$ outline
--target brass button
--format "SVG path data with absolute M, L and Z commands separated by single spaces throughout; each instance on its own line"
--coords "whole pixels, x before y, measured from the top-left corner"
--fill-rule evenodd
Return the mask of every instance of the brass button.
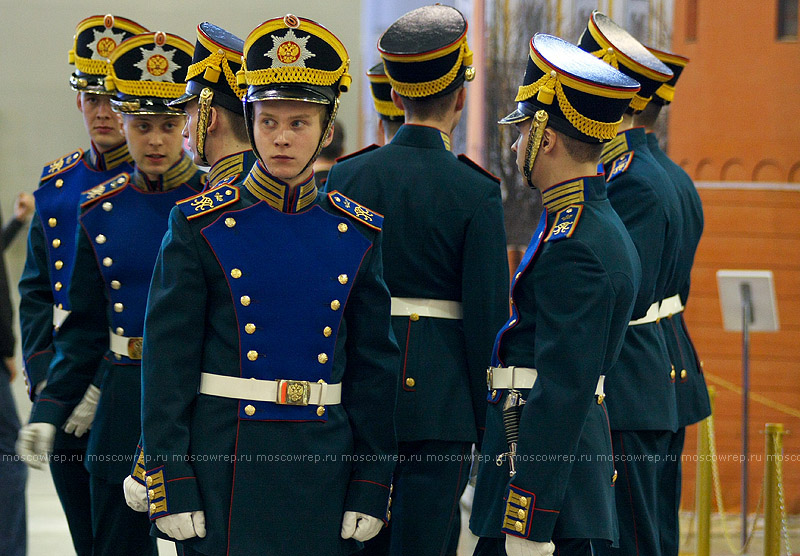
M 323 330 L 323 335 L 326 337 L 330 337 L 332 333 L 332 328 L 328 326 L 326 326 Z
M 122 356 L 120 354 L 116 354 L 116 352 L 114 355 L 116 360 L 121 360 Z
M 328 361 L 328 357 L 327 354 L 323 353 L 320 353 L 318 356 L 318 361 L 320 364 L 324 364 Z
M 124 335 L 124 329 L 121 327 L 117 327 L 115 331 L 117 335 L 122 336 Z
M 119 290 L 121 287 L 121 283 L 117 280 L 113 280 L 112 279 L 111 284 L 112 289 Z
M 247 352 L 247 358 L 251 361 L 256 361 L 258 357 L 258 352 L 254 350 L 251 350 Z
M 55 184 L 56 188 L 60 188 L 62 187 L 64 182 L 62 178 L 61 180 L 60 178 L 56 180 Z
M 59 260 L 57 260 L 54 264 L 55 269 L 57 270 L 61 270 L 63 267 L 63 261 Z
M 522 532 L 524 528 L 523 524 L 519 521 L 516 521 L 514 526 L 516 531 L 518 532 Z
M 387 510 L 387 521 L 390 521 L 391 519 L 391 510 Z
M 56 248 L 60 247 L 61 243 L 61 240 L 57 238 L 52 241 L 52 245 L 55 249 Z
M 333 300 L 330 304 L 330 308 L 335 311 L 337 311 L 341 306 L 340 301 L 338 300 Z
M 676 376 L 676 372 L 673 365 L 670 373 L 670 377 L 673 381 L 674 380 Z
M 48 226 L 52 228 L 57 226 L 57 219 L 52 217 L 48 219 Z
M 492 396 L 493 399 L 496 395 L 497 393 L 497 390 L 492 390 L 491 396 Z
M 523 497 L 525 496 L 521 497 L 520 498 L 519 502 L 522 507 L 527 508 L 528 504 L 528 500 L 527 497 Z
M 62 288 L 63 287 L 61 282 L 57 282 L 54 284 L 54 288 L 56 291 L 60 291 Z
M 229 217 L 225 219 L 225 225 L 230 228 L 232 228 L 236 225 L 236 221 L 234 218 L 230 217 Z
M 682 369 L 680 373 L 680 377 L 683 379 L 686 378 L 687 374 L 687 371 L 684 369 Z
M 148 490 L 148 497 L 151 499 L 155 497 L 155 491 L 151 489 L 152 490 Z
M 255 407 L 252 405 L 248 404 L 244 409 L 245 413 L 249 416 L 253 416 L 255 413 Z
M 113 259 L 110 257 L 105 257 L 102 262 L 103 266 L 108 267 L 112 266 L 113 262 Z
M 411 378 L 413 377 L 408 377 L 405 381 L 406 386 L 413 388 L 415 385 L 415 379 Z
M 103 210 L 109 212 L 107 211 L 111 211 L 113 207 L 112 203 L 108 201 L 107 201 L 102 204 L 102 206 Z
M 121 313 L 124 309 L 124 305 L 121 303 L 115 303 L 114 306 L 114 311 L 118 313 Z
M 245 326 L 245 330 L 247 334 L 252 334 L 256 331 L 256 326 L 252 323 L 247 323 Z
M 520 508 L 517 512 L 518 517 L 520 520 L 524 520 L 526 517 L 526 512 L 525 510 Z
M 316 411 L 316 412 L 318 416 L 322 416 L 324 415 L 326 410 L 325 409 L 323 406 L 319 406 Z
M 516 322 L 516 318 L 512 319 L 509 323 L 510 325 L 514 325 Z
M 152 503 L 151 505 L 150 503 L 150 513 L 153 514 L 156 512 L 156 504 Z
M 513 298 L 510 298 L 509 302 L 512 307 L 515 305 Z
M 612 478 L 612 484 L 614 484 L 616 482 L 618 475 L 617 471 L 615 468 Z
M 348 228 L 348 225 L 345 223 L 340 223 L 338 226 L 338 231 L 342 233 L 343 233 L 347 232 Z
M 409 317 L 412 322 L 417 322 L 419 319 L 420 318 L 418 314 L 416 313 L 411 313 L 410 317 Z
M 605 396 L 604 394 L 599 394 L 597 397 L 597 404 L 600 405 L 603 403 Z
M 515 276 L 515 280 L 518 280 L 520 278 L 521 274 L 521 272 L 518 272 Z
M 106 242 L 107 238 L 102 234 L 100 234 L 96 236 L 96 242 L 99 244 L 103 244 Z
M 705 368 L 704 367 L 704 360 L 703 362 L 701 359 L 700 364 L 701 369 Z
M 344 285 L 348 283 L 348 278 L 347 274 L 340 274 L 338 277 L 338 282 L 339 280 L 340 284 Z
M 63 309 L 63 304 L 60 303 L 57 305 L 59 309 Z
M 250 297 L 245 295 L 246 296 L 241 296 L 240 301 L 243 306 L 249 306 L 251 302 L 251 301 Z
M 241 269 L 235 268 L 231 270 L 231 276 L 235 279 L 237 279 L 241 277 L 242 275 Z
M 146 483 L 148 487 L 151 486 L 152 486 L 153 481 L 153 477 L 151 476 L 147 476 L 146 479 Z

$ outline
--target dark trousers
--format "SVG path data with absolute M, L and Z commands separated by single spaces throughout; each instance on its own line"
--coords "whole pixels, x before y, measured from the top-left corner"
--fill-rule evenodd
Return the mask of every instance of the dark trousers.
M 0 554 L 7 556 L 25 556 L 27 546 L 26 511 L 25 488 L 28 474 L 26 464 L 16 456 L 14 445 L 20 425 L 8 375 L 4 370 L 0 368 L 0 507 L 2 514 L 0 518 Z
M 84 466 L 85 450 L 80 450 L 57 447 L 58 439 L 50 460 L 49 466 L 54 485 L 66 517 L 74 548 L 77 556 L 92 556 L 93 535 L 92 530 L 90 485 L 89 474 Z M 60 430 L 56 436 L 67 434 Z
M 681 486 L 681 456 L 686 429 L 681 429 L 676 433 L 669 431 L 612 431 L 612 439 L 618 476 L 615 486 L 615 495 L 620 537 L 619 548 L 596 547 L 596 555 L 601 556 L 677 556 L 679 543 L 679 527 L 678 514 Z
M 129 508 L 125 502 L 122 483 L 110 482 L 95 475 L 90 475 L 93 531 L 94 537 L 94 556 L 157 556 L 156 538 L 150 535 L 150 521 L 147 512 L 136 512 Z
M 592 542 L 588 539 L 558 539 L 553 541 L 555 545 L 554 556 L 592 556 Z M 478 541 L 473 556 L 507 556 L 505 549 L 505 537 L 501 538 L 495 538 L 481 537 Z
M 460 532 L 460 511 L 459 502 L 468 481 L 471 461 L 471 443 L 438 441 L 399 442 L 399 461 L 395 469 L 390 522 L 376 537 L 366 543 L 359 556 L 455 556 Z

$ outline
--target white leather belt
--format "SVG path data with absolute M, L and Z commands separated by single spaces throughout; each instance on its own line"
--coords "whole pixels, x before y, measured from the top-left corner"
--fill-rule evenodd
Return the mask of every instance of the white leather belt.
M 673 315 L 681 313 L 684 309 L 681 301 L 680 294 L 675 295 L 665 299 L 661 303 L 659 309 L 659 318 L 668 318 Z
M 55 305 L 53 307 L 53 325 L 57 330 L 62 326 L 68 316 L 70 315 L 71 311 L 65 310 Z
M 109 331 L 109 336 L 110 350 L 115 354 L 128 357 L 134 360 L 140 360 L 142 357 L 142 345 L 143 341 L 142 337 L 128 337 L 119 335 L 110 330 Z
M 498 389 L 528 389 L 533 387 L 538 377 L 537 369 L 511 366 L 512 367 L 489 367 L 487 370 L 487 385 L 489 390 Z M 595 394 L 598 398 L 598 403 L 601 403 L 604 398 L 604 375 L 600 375 L 597 382 L 596 387 Z
M 656 322 L 659 320 L 659 302 L 654 302 L 649 308 L 645 316 L 636 320 L 629 321 L 629 326 L 633 326 L 638 325 Z
M 341 404 L 341 383 L 333 384 L 328 383 L 291 380 L 261 380 L 253 378 L 248 379 L 207 373 L 201 373 L 201 378 L 199 392 L 203 394 L 227 398 L 257 401 L 270 402 L 282 405 L 296 405 L 300 406 L 311 405 L 323 406 Z
M 456 301 L 433 299 L 391 297 L 391 316 L 429 317 L 461 320 L 463 316 L 462 304 Z

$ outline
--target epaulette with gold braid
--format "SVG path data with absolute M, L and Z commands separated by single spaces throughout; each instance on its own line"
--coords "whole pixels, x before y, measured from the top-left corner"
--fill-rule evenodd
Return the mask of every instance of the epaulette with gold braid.
M 607 175 L 606 181 L 609 182 L 614 178 L 627 170 L 634 157 L 634 151 L 629 151 L 624 154 L 615 160 L 614 161 Z
M 84 152 L 82 149 L 78 149 L 78 150 L 51 162 L 44 166 L 40 181 L 45 181 L 58 174 L 61 173 L 74 166 L 79 162 Z
M 381 147 L 376 144 L 372 144 L 359 150 L 339 157 L 336 160 L 336 162 L 341 162 L 358 156 L 372 151 Z
M 551 230 L 543 242 L 551 242 L 572 237 L 583 209 L 583 205 L 571 205 L 558 213 L 555 221 Z
M 374 212 L 343 195 L 337 191 L 328 192 L 328 197 L 331 202 L 337 209 L 360 221 L 366 225 L 376 230 L 381 230 L 384 218 L 383 215 Z
M 117 176 L 90 189 L 83 192 L 80 198 L 80 205 L 82 208 L 87 206 L 118 191 L 126 186 L 130 180 L 130 175 L 126 173 L 122 173 Z
M 501 179 L 479 165 L 464 154 L 458 155 L 458 160 L 467 165 L 471 168 L 479 172 L 499 184 L 501 183 Z
M 240 192 L 238 187 L 223 184 L 210 190 L 177 202 L 176 204 L 188 219 L 192 219 L 229 205 L 239 200 L 240 196 Z

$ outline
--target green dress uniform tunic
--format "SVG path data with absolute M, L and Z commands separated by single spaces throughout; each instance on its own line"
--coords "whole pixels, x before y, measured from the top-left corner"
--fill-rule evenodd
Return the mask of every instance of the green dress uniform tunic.
M 125 143 L 104 153 L 97 152 L 93 144 L 90 151 L 77 150 L 44 166 L 39 188 L 34 193 L 36 209 L 29 230 L 25 265 L 19 282 L 21 343 L 25 374 L 31 400 L 36 401 L 36 387 L 44 385 L 54 353 L 53 338 L 69 313 L 70 306 L 67 293 L 73 266 L 80 193 L 121 173 L 132 171 L 132 161 Z M 66 517 L 77 556 L 92 556 L 92 524 L 86 509 L 90 504 L 88 471 L 83 467 L 89 435 L 85 434 L 80 438 L 57 429 L 49 468 Z M 102 377 L 99 370 L 91 382 L 98 387 Z
M 385 277 L 394 302 L 409 298 L 461 304 L 462 318 L 440 318 L 411 311 L 393 311 L 392 326 L 403 354 L 396 421 L 400 452 L 406 461 L 399 464 L 395 480 L 394 520 L 388 533 L 372 541 L 373 553 L 389 550 L 379 543 L 392 543 L 391 553 L 448 554 L 455 550 L 460 524 L 458 502 L 468 479 L 471 444 L 482 442 L 486 410 L 485 371 L 490 359 L 493 338 L 508 316 L 508 266 L 499 181 L 463 156 L 455 157 L 449 149 L 449 137 L 434 127 L 404 124 L 388 145 L 336 163 L 331 170 L 327 185 L 384 214 L 384 255 Z
M 615 474 L 606 406 L 597 386 L 601 375 L 609 374 L 607 384 L 620 379 L 612 370 L 620 350 L 641 278 L 638 256 L 630 237 L 608 201 L 602 175 L 561 182 L 543 194 L 545 212 L 512 282 L 512 316 L 497 335 L 493 360 L 494 366 L 535 368 L 539 376 L 531 389 L 520 390 L 526 400 L 519 423 L 519 441 L 515 458 L 516 474 L 509 480 L 509 463 L 503 458 L 501 467 L 495 464 L 497 456 L 509 451 L 501 412 L 509 390 L 491 389 L 488 398 L 487 430 L 477 482 L 470 528 L 479 537 L 502 537 L 503 532 L 540 542 L 561 539 L 617 539 L 613 487 Z
M 344 511 L 357 511 L 386 520 L 396 449 L 393 420 L 399 352 L 390 330 L 390 297 L 382 276 L 380 216 L 337 193 L 320 194 L 312 179 L 289 192 L 289 186 L 269 175 L 259 161 L 241 186 L 225 184 L 181 203 L 172 212 L 153 276 L 145 326 L 143 372 L 143 436 L 150 516 L 153 521 L 165 515 L 203 510 L 208 535 L 183 542 L 198 552 L 211 555 L 296 554 L 345 555 L 356 548 L 356 542 L 339 536 Z M 248 385 L 238 398 L 211 394 L 201 383 L 208 377 L 253 379 L 253 384 L 284 380 L 341 385 L 341 403 L 300 405 L 247 399 Z

